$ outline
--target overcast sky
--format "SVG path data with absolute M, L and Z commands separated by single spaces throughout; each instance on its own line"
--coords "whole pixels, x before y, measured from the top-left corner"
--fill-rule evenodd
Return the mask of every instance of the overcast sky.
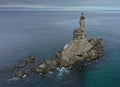
M 81 10 L 120 10 L 120 0 L 0 0 L 0 10 L 4 10 L 2 11 L 7 10 L 67 10 L 70 11 L 68 10 L 72 11 L 73 10 L 74 11 L 83 9 Z

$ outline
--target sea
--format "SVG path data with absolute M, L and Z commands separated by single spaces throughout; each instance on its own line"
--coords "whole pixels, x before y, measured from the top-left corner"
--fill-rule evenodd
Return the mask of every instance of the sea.
M 35 56 L 36 60 L 36 63 L 42 62 L 50 58 L 55 55 L 58 51 L 62 50 L 66 43 L 68 43 L 72 40 L 73 30 L 74 28 L 78 28 L 79 27 L 79 23 L 81 11 L 0 11 L 0 87 L 120 87 L 120 11 L 118 10 L 98 10 L 100 11 L 94 10 L 90 10 L 88 11 L 84 11 L 84 12 L 86 19 L 86 29 L 87 37 L 90 38 L 101 38 L 105 41 L 102 43 L 104 47 L 103 55 L 96 61 L 91 62 L 89 65 L 85 65 L 83 68 L 67 69 L 63 67 L 63 68 L 58 69 L 54 72 L 51 72 L 45 75 L 31 74 L 30 77 L 27 77 L 21 80 L 14 77 L 14 73 L 13 68 L 18 62 L 18 60 L 20 60 L 24 61 L 26 57 L 30 56 L 31 55 Z

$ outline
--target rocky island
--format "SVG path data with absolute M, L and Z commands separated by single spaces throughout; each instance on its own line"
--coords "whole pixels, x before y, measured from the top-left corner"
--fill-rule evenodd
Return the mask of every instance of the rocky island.
M 22 68 L 26 67 L 28 65 L 33 62 L 35 58 L 32 56 L 30 56 L 30 57 L 26 59 L 25 63 L 21 63 L 17 66 L 15 68 L 15 76 L 18 78 L 22 78 L 29 75 L 29 73 L 34 72 L 34 73 L 45 74 L 51 71 L 55 71 L 59 66 L 59 68 L 62 67 L 68 67 L 73 66 L 77 64 L 81 65 L 81 67 L 85 63 L 89 62 L 93 60 L 97 60 L 101 55 L 102 53 L 103 47 L 101 43 L 101 39 L 98 39 L 94 38 L 90 39 L 86 36 L 85 23 L 85 17 L 83 13 L 82 12 L 80 19 L 79 24 L 80 22 L 80 27 L 73 30 L 73 40 L 69 43 L 64 46 L 63 50 L 60 51 L 53 57 L 52 58 L 45 61 L 44 62 L 37 65 L 32 66 L 34 67 L 28 67 L 30 68 L 26 71 L 27 70 L 23 71 L 22 72 Z

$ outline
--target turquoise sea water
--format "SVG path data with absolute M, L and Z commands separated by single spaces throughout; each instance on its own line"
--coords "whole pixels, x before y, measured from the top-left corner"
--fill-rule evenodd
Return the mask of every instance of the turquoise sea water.
M 104 47 L 103 57 L 101 57 L 98 61 L 94 62 L 87 66 L 86 66 L 82 69 L 67 70 L 61 69 L 52 74 L 48 74 L 44 76 L 40 76 L 32 74 L 30 78 L 26 78 L 22 80 L 17 80 L 7 81 L 14 77 L 13 70 L 12 72 L 12 67 L 16 64 L 18 60 L 24 60 L 25 57 L 30 55 L 34 55 L 36 57 L 37 61 L 43 61 L 48 58 L 49 58 L 54 55 L 57 51 L 61 50 L 67 42 L 69 42 L 72 38 L 72 32 L 73 28 L 79 27 L 78 23 L 81 12 L 74 12 L 76 11 L 71 12 L 69 11 L 65 12 L 59 11 L 61 12 L 50 12 L 47 11 L 43 12 L 0 12 L 0 87 L 120 87 L 120 58 L 120 39 L 119 41 L 120 33 L 120 11 L 85 11 L 86 21 L 86 30 L 88 37 L 102 38 L 106 41 L 103 43 Z

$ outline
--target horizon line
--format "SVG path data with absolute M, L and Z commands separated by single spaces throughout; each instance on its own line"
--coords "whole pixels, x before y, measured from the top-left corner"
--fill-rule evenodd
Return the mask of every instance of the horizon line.
M 23 10 L 28 11 L 26 10 L 31 11 L 74 11 L 89 10 L 120 10 L 120 7 L 110 7 L 96 6 L 52 6 L 38 5 L 0 5 L 0 11 L 9 11 L 7 10 L 15 11 L 20 10 L 18 11 L 22 10 L 25 11 Z

